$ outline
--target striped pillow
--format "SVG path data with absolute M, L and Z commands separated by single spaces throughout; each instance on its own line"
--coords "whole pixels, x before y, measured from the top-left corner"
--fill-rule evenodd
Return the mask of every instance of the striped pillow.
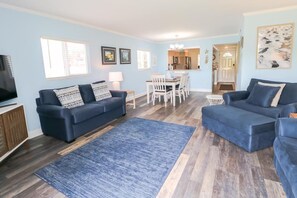
M 93 83 L 91 84 L 96 100 L 96 101 L 100 101 L 104 99 L 111 98 L 112 96 L 108 88 L 108 84 L 106 82 L 103 82 L 99 83 Z
M 81 95 L 77 84 L 76 86 L 74 86 L 62 89 L 54 90 L 53 90 L 58 98 L 63 107 L 70 109 L 76 107 L 84 105 Z

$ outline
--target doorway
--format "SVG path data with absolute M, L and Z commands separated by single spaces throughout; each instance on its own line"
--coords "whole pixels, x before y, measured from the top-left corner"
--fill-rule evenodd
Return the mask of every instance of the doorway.
M 230 44 L 222 44 L 214 45 L 213 48 L 212 70 L 212 93 L 217 94 L 221 94 L 227 92 L 234 91 L 236 87 L 235 88 L 236 82 L 236 77 L 239 60 L 238 59 L 239 49 L 239 45 L 236 43 Z

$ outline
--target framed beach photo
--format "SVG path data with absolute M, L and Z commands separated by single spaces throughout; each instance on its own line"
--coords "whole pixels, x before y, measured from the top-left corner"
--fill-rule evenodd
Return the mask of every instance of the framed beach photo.
M 291 67 L 292 57 L 293 40 L 294 32 L 294 26 L 293 22 L 288 24 L 284 24 L 258 27 L 257 36 L 257 69 L 285 69 Z
M 120 48 L 119 50 L 120 54 L 120 64 L 131 64 L 131 49 Z
M 111 65 L 116 64 L 116 48 L 112 47 L 109 47 L 103 46 L 101 47 L 102 59 L 102 64 L 105 65 Z

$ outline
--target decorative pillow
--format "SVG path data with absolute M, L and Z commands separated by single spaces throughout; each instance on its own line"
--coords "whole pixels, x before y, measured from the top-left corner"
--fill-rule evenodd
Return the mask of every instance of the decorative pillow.
M 262 86 L 264 85 L 255 84 L 247 100 L 245 101 L 248 103 L 263 107 L 270 107 L 273 99 L 277 93 L 280 88 L 281 87 Z
M 281 84 L 268 83 L 258 82 L 259 85 L 261 85 L 275 87 L 280 87 L 279 91 L 277 93 L 273 99 L 272 103 L 271 104 L 272 107 L 277 107 L 279 101 L 281 96 L 281 94 L 283 90 L 286 85 L 285 83 Z
M 92 83 L 91 85 L 97 102 L 98 101 L 108 98 L 111 98 L 112 96 L 109 90 L 108 85 L 106 82 L 103 82 L 99 83 Z
M 63 107 L 71 109 L 72 108 L 84 105 L 81 95 L 77 84 L 76 86 L 74 86 L 62 89 L 54 90 L 53 90 L 58 98 Z

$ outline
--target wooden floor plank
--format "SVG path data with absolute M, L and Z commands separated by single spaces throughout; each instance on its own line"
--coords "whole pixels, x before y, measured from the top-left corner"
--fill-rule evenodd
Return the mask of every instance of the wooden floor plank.
M 183 151 L 160 191 L 158 197 L 190 198 L 193 197 L 258 197 L 286 197 L 275 171 L 273 163 L 273 149 L 271 148 L 252 153 L 248 153 L 233 144 L 214 134 L 201 126 L 201 108 L 209 103 L 205 100 L 206 93 L 194 92 L 182 103 L 177 102 L 175 108 L 169 103 L 167 107 L 164 107 L 164 102 L 156 102 L 155 106 L 146 103 L 146 97 L 141 97 L 136 100 L 136 110 L 129 106 L 127 108 L 127 115 L 116 120 L 99 129 L 98 133 L 94 132 L 84 135 L 71 144 L 49 137 L 41 136 L 28 141 L 25 145 L 16 150 L 10 157 L 0 164 L 0 197 L 18 197 L 22 198 L 41 197 L 51 197 L 61 198 L 65 196 L 34 175 L 35 171 L 53 161 L 87 143 L 93 139 L 124 122 L 128 119 L 134 117 L 156 120 L 196 127 L 196 130 Z

